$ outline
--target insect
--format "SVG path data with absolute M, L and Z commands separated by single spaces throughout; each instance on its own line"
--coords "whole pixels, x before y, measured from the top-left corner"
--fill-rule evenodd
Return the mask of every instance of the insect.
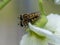
M 20 24 L 23 28 L 23 26 L 27 26 L 28 24 L 28 22 L 34 23 L 38 18 L 39 20 L 40 14 L 41 13 L 35 12 L 31 13 L 29 13 L 20 15 L 20 19 L 19 17 L 20 21 Z

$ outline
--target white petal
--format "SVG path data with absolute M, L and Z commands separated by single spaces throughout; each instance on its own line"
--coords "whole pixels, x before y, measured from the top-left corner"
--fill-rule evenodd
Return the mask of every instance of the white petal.
M 58 36 L 59 38 L 60 36 L 60 15 L 58 14 L 49 14 L 47 17 L 48 21 L 45 27 L 46 28 L 51 31 L 55 33 L 54 34 Z
M 29 23 L 29 28 L 34 32 L 39 35 L 42 34 L 53 41 L 58 44 L 60 44 L 60 38 L 56 37 L 53 33 L 47 30 L 40 28 L 39 28 L 35 26 L 31 25 L 31 23 Z
M 47 16 L 48 21 L 45 27 L 46 28 L 51 31 L 54 32 L 56 31 L 57 24 L 57 20 L 58 16 L 59 15 L 53 14 L 52 13 Z
M 49 14 L 47 17 L 48 21 L 45 27 L 46 28 L 49 30 L 53 32 L 55 32 L 55 34 L 59 34 L 60 32 L 60 15 L 58 14 Z
M 53 34 L 57 35 L 55 36 L 57 44 L 55 45 L 60 45 L 59 43 L 60 43 L 59 39 L 60 39 L 60 16 L 59 14 L 51 14 L 47 16 L 48 22 L 45 27 L 50 30 L 56 32 Z M 56 36 L 57 36 L 57 37 L 56 38 Z M 58 37 L 59 37 L 59 38 L 58 38 Z
M 32 36 L 28 34 L 25 34 L 22 39 L 20 43 L 20 45 L 48 45 L 47 41 L 46 40 L 42 40 L 39 38 L 35 36 Z
M 39 35 L 41 34 L 46 36 L 47 35 L 48 36 L 53 34 L 53 33 L 47 30 L 34 26 L 30 23 L 29 24 L 29 28 L 34 32 Z

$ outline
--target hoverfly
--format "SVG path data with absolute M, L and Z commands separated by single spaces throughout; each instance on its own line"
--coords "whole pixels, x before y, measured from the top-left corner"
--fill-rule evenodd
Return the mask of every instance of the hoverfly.
M 34 23 L 38 18 L 39 20 L 40 14 L 41 13 L 35 12 L 31 13 L 29 13 L 20 15 L 19 20 L 20 18 L 20 24 L 23 28 L 23 26 L 27 26 L 28 24 L 28 22 Z

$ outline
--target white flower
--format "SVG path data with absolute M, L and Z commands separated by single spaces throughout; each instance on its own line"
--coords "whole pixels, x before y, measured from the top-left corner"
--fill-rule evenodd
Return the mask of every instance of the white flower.
M 51 14 L 47 16 L 48 21 L 44 29 L 42 28 L 38 28 L 40 27 L 35 26 L 30 23 L 28 25 L 30 29 L 30 31 L 31 31 L 33 32 L 28 32 L 28 33 L 24 35 L 20 43 L 20 45 L 48 45 L 48 43 L 52 43 L 56 45 L 59 45 L 60 43 L 60 39 L 58 35 L 59 34 L 60 35 L 59 31 L 60 33 L 60 27 L 59 29 L 60 25 L 60 16 L 57 14 Z
M 47 16 L 48 22 L 45 27 L 46 28 L 51 31 L 54 32 L 55 35 L 59 35 L 60 37 L 60 15 L 56 14 L 49 14 L 51 15 Z
M 52 33 L 53 31 L 53 34 L 57 36 L 59 39 L 60 37 L 60 15 L 58 14 L 52 14 L 51 12 L 51 14 L 47 16 L 48 22 L 45 26 L 45 28 L 51 31 Z M 54 44 L 56 45 L 60 45 L 60 44 Z M 60 42 L 60 41 L 59 40 L 59 42 Z

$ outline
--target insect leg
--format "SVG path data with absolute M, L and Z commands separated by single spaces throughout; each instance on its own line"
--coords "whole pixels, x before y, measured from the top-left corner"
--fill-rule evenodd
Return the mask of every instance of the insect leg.
M 23 26 L 23 22 L 21 21 L 20 21 L 20 26 L 24 27 Z

